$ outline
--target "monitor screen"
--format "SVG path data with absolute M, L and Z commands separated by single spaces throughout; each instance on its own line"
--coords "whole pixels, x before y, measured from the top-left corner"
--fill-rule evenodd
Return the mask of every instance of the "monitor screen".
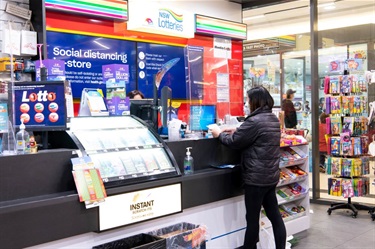
M 14 82 L 14 106 L 15 124 L 18 128 L 21 123 L 21 119 L 23 119 L 27 130 L 41 131 L 60 130 L 66 130 L 67 116 L 65 97 L 65 81 L 39 81 L 37 82 Z
M 139 99 L 141 100 L 135 99 L 130 99 L 130 114 L 136 116 L 152 126 L 153 127 L 154 126 L 153 121 L 153 115 L 154 117 L 153 110 L 154 100 L 152 99 Z
M 190 108 L 190 130 L 195 131 L 207 131 L 208 129 L 207 125 L 213 124 L 216 123 L 216 106 L 214 105 L 191 105 Z

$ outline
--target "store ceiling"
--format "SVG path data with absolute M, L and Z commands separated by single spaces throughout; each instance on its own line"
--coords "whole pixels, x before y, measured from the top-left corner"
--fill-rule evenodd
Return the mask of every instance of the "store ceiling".
M 248 27 L 248 32 L 250 40 L 261 39 L 267 37 L 265 32 L 270 33 L 268 37 L 295 34 L 309 32 L 310 11 L 309 0 L 279 1 L 273 1 L 279 4 L 262 6 L 258 8 L 249 8 L 243 10 L 243 23 L 246 23 Z M 352 26 L 370 23 L 375 23 L 375 13 L 374 0 L 318 0 L 318 10 L 320 30 L 332 29 L 347 26 Z M 267 2 L 269 1 L 247 0 L 230 0 L 247 4 L 253 4 L 257 2 Z M 328 8 L 327 4 L 333 4 L 334 8 Z M 282 35 L 281 29 L 286 29 Z
M 297 1 L 295 0 L 229 0 L 230 2 L 234 2 L 242 4 L 242 8 L 245 9 L 258 8 L 266 6 L 278 4 L 288 2 Z

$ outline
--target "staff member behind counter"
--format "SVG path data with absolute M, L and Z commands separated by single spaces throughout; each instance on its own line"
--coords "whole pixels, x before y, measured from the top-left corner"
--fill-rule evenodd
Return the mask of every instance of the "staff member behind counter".
M 131 99 L 144 99 L 145 97 L 143 93 L 141 91 L 137 90 L 133 90 L 133 91 L 128 92 L 127 97 L 129 97 Z
M 241 157 L 242 177 L 244 182 L 246 215 L 247 226 L 245 235 L 244 248 L 249 249 L 256 248 L 259 232 L 259 213 L 263 205 L 268 217 L 272 224 L 276 247 L 276 249 L 284 249 L 286 244 L 286 229 L 280 214 L 275 190 L 279 180 L 280 140 L 280 124 L 278 118 L 271 112 L 275 102 L 268 91 L 263 87 L 256 87 L 251 89 L 247 92 L 250 109 L 250 114 L 239 128 L 234 128 L 221 130 L 218 126 L 212 128 L 211 131 L 214 137 L 218 137 L 221 142 L 231 148 L 241 150 Z

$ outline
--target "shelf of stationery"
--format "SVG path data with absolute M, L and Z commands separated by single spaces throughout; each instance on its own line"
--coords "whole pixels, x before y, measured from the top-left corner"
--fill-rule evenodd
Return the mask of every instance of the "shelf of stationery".
M 308 196 L 308 192 L 304 192 L 306 193 L 302 193 L 298 195 L 295 195 L 280 199 L 279 197 L 278 199 L 278 204 L 280 205 L 288 203 L 302 199 Z
M 279 182 L 277 186 L 278 187 L 286 186 L 286 185 L 294 183 L 303 181 L 307 179 L 308 177 L 307 173 L 306 175 L 301 176 L 297 176 L 296 178 L 288 180 L 279 180 Z
M 309 210 L 309 201 L 308 184 L 308 154 L 309 150 L 308 146 L 305 142 L 306 140 L 301 136 L 297 136 L 300 141 L 304 141 L 303 143 L 284 146 L 280 146 L 281 150 L 280 166 L 280 179 L 276 189 L 276 194 L 281 213 L 286 226 L 288 235 L 292 235 L 308 229 L 310 226 L 309 213 L 305 210 Z M 268 224 L 266 228 L 271 230 L 271 225 L 268 219 L 265 216 L 263 220 L 267 220 Z M 293 206 L 294 208 L 301 207 L 303 211 L 296 209 L 297 213 L 292 211 Z M 286 138 L 293 139 L 295 135 L 288 135 Z
M 305 230 L 309 228 L 309 218 L 307 209 L 303 206 L 295 203 L 290 203 L 286 204 L 279 205 L 279 210 L 288 232 L 288 235 L 292 235 L 301 231 Z M 261 225 L 266 229 L 272 230 L 272 226 L 270 221 L 267 217 L 264 209 L 262 209 L 261 216 Z
M 291 166 L 295 166 L 303 164 L 307 161 L 308 158 L 306 157 L 304 158 L 302 158 L 293 160 L 283 161 L 281 159 L 280 164 L 280 168 L 290 167 Z

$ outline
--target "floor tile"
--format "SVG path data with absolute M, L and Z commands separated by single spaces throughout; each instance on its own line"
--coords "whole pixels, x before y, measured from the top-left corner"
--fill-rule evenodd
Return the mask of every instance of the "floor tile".
M 357 249 L 355 248 L 362 249 L 375 249 L 375 237 L 369 238 L 371 237 L 365 236 L 359 236 L 338 246 L 337 248 L 350 248 Z
M 298 243 L 296 246 L 291 247 L 294 249 L 332 249 L 336 247 L 334 247 L 322 246 L 322 245 L 311 243 L 303 242 Z
M 311 204 L 310 208 L 314 211 L 310 214 L 311 226 L 309 230 L 293 235 L 299 243 L 292 248 L 301 249 L 308 248 L 315 249 L 321 248 L 325 249 L 328 248 L 375 249 L 375 221 L 372 221 L 370 216 L 367 211 L 359 211 L 357 218 L 352 218 L 350 210 L 334 210 L 331 215 L 328 215 L 327 210 L 331 206 L 327 205 Z

